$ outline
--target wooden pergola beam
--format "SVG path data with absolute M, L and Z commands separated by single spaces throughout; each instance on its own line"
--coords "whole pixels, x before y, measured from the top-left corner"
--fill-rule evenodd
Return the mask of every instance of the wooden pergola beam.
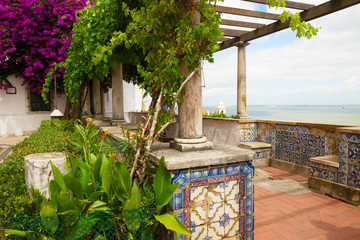
M 289 8 L 301 10 L 307 10 L 315 6 L 316 5 L 311 4 L 301 3 L 300 2 L 288 1 L 286 0 L 286 7 Z M 265 4 L 267 5 L 267 0 L 242 0 L 245 1 L 256 3 Z
M 360 3 L 360 0 L 331 0 L 329 1 L 304 11 L 300 13 L 301 18 L 305 21 L 309 21 L 326 15 L 335 12 L 352 6 Z M 224 42 L 220 44 L 220 51 L 232 47 L 236 43 L 240 41 L 247 42 L 270 34 L 287 28 L 289 27 L 289 21 L 283 23 L 280 21 L 276 21 L 278 22 L 273 23 L 244 34 L 239 37 L 236 37 L 230 40 Z
M 222 42 L 227 41 L 232 39 L 232 38 L 224 36 L 223 38 L 217 38 L 218 43 L 219 42 Z
M 225 34 L 224 35 L 224 36 L 235 37 L 239 37 L 244 34 L 250 32 L 248 31 L 238 30 L 234 29 L 220 28 L 218 29 Z
M 264 19 L 274 20 L 278 20 L 278 14 L 268 13 L 255 11 L 243 9 L 229 7 L 221 6 L 215 6 L 215 11 L 217 12 L 230 14 L 242 16 L 252 17 Z
M 256 23 L 241 21 L 231 20 L 225 19 L 221 19 L 221 20 L 220 24 L 224 25 L 233 26 L 249 28 L 259 28 L 267 25 L 265 24 Z

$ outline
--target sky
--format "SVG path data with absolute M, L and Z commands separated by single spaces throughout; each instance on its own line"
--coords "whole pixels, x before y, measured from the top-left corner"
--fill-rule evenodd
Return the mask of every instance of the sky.
M 251 41 L 246 50 L 247 94 L 247 105 L 339 105 L 360 104 L 360 4 L 322 17 L 309 22 L 316 27 L 321 27 L 317 35 L 309 40 L 296 38 L 296 34 L 288 29 Z M 204 63 L 203 70 L 203 106 L 217 106 L 221 100 L 227 106 L 236 105 L 237 72 L 237 47 L 232 47 L 214 54 L 215 63 Z M 221 5 L 271 12 L 277 11 L 261 5 L 235 0 L 226 0 Z M 325 1 L 314 1 L 296 0 L 300 2 L 312 3 L 317 5 Z M 235 19 L 248 21 L 252 18 L 238 17 Z M 268 20 L 255 20 L 260 23 L 268 23 Z M 223 14 L 222 18 L 230 19 L 229 15 Z

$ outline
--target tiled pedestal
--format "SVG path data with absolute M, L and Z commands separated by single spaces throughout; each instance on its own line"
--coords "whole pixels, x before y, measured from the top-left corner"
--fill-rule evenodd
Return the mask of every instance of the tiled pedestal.
M 171 155 L 176 153 L 174 149 L 169 149 L 172 154 L 165 156 L 165 160 L 172 175 L 172 183 L 179 182 L 179 186 L 171 201 L 171 206 L 173 214 L 188 227 L 192 234 L 192 237 L 181 235 L 179 239 L 199 239 L 203 240 L 232 239 L 253 239 L 254 221 L 254 189 L 253 185 L 254 167 L 252 163 L 252 157 L 254 154 L 252 151 L 224 145 L 215 145 L 213 150 L 200 151 L 193 155 L 196 159 L 189 161 L 189 156 L 182 153 L 174 159 Z M 181 154 L 184 159 L 181 165 L 182 169 L 172 169 L 171 161 L 181 161 Z M 208 164 L 210 157 L 213 164 Z

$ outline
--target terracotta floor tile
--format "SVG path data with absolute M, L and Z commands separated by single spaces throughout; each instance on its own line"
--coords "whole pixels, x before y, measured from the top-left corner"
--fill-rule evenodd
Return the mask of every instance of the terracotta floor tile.
M 255 240 L 275 240 L 279 239 L 294 240 L 300 239 L 305 240 L 340 240 L 351 239 L 353 240 L 360 239 L 360 208 L 354 206 L 320 194 L 312 192 L 293 196 L 283 192 L 277 191 L 272 192 L 255 185 Z M 285 172 L 274 168 L 265 168 L 264 170 L 276 175 L 288 176 L 296 178 Z

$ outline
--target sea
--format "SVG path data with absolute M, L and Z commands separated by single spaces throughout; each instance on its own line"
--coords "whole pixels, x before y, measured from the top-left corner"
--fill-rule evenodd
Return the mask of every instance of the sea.
M 294 121 L 316 123 L 332 124 L 345 125 L 360 125 L 360 105 L 247 105 L 247 114 L 252 118 L 260 119 L 277 120 Z M 226 106 L 226 115 L 236 115 L 237 111 L 235 106 Z M 212 113 L 216 112 L 216 106 L 210 106 L 208 107 L 203 107 L 204 110 L 208 110 Z

